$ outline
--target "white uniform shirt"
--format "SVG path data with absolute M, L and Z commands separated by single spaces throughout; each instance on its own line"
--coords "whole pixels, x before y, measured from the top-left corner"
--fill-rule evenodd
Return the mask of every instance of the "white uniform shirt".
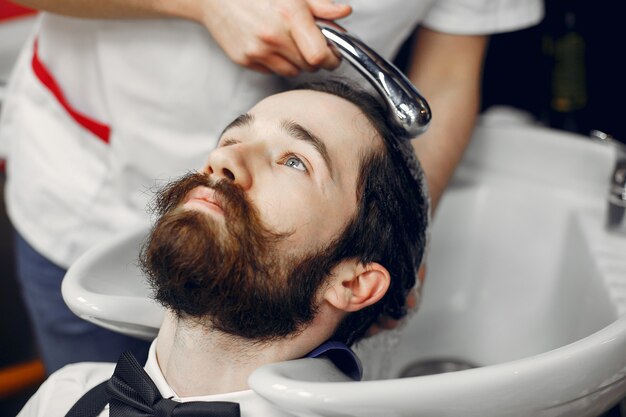
M 0 121 L 0 152 L 6 153 L 8 178 L 6 193 L 8 213 L 18 232 L 37 250 L 56 264 L 67 267 L 89 247 L 117 232 L 147 221 L 146 205 L 156 182 L 170 179 L 202 165 L 224 126 L 262 98 L 281 89 L 281 80 L 242 68 L 232 63 L 201 25 L 189 21 L 173 19 L 127 20 L 82 20 L 41 12 L 33 34 L 37 41 L 37 53 L 35 57 L 33 40 L 27 43 L 13 73 Z M 418 22 L 437 31 L 459 34 L 486 34 L 517 29 L 538 23 L 543 15 L 542 0 L 352 0 L 353 14 L 339 22 L 386 58 L 392 58 Z
M 29 400 L 20 412 L 17 417 L 63 417 L 76 402 L 90 389 L 111 377 L 115 368 L 115 363 L 92 363 L 70 364 L 52 374 Z M 180 398 L 167 383 L 158 365 L 155 348 L 156 339 L 150 347 L 148 359 L 144 368 L 157 387 L 162 397 L 182 402 L 195 401 L 227 401 L 240 403 L 241 417 L 287 417 L 293 416 L 275 407 L 251 390 L 247 390 L 222 394 Z M 109 417 L 109 407 L 108 404 L 98 417 Z

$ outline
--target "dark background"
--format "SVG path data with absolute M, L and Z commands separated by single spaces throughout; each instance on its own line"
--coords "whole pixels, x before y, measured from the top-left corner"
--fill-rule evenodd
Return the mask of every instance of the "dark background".
M 508 104 L 528 111 L 548 126 L 587 135 L 591 129 L 597 129 L 610 134 L 622 142 L 626 141 L 625 125 L 620 118 L 623 112 L 623 73 L 622 66 L 625 36 L 621 24 L 624 15 L 618 11 L 619 1 L 546 0 L 546 17 L 538 26 L 525 30 L 492 36 L 486 61 L 483 84 L 483 109 L 495 104 Z
M 491 36 L 484 68 L 482 95 L 482 111 L 493 105 L 508 105 L 528 111 L 541 123 L 554 128 L 588 135 L 590 130 L 595 129 L 610 134 L 622 142 L 626 141 L 625 125 L 620 118 L 623 112 L 623 60 L 621 56 L 626 50 L 624 43 L 626 37 L 621 26 L 622 14 L 618 11 L 619 1 L 545 0 L 545 16 L 540 24 L 528 29 Z M 396 60 L 398 67 L 405 68 L 410 40 L 402 48 Z
M 622 43 L 626 38 L 619 20 L 624 19 L 618 10 L 619 1 L 545 0 L 546 16 L 539 25 L 529 29 L 491 36 L 484 69 L 482 111 L 494 105 L 507 105 L 528 111 L 541 123 L 547 126 L 586 135 L 593 129 L 601 130 L 626 143 L 626 134 L 622 116 L 623 84 L 617 72 L 622 72 L 621 55 L 626 49 Z M 36 359 L 37 353 L 27 319 L 14 278 L 12 234 L 0 196 L 0 372 L 7 367 Z M 0 416 L 14 416 L 36 388 L 36 384 L 8 398 L 0 398 Z M 399 53 L 396 63 L 402 69 L 407 62 L 407 45 Z M 603 417 L 619 417 L 620 413 L 617 406 Z M 0 192 L 3 191 L 4 178 L 0 172 Z

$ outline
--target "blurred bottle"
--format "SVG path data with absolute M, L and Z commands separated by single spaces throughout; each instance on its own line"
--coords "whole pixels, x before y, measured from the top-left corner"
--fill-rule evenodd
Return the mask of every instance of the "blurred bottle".
M 549 57 L 552 63 L 550 109 L 550 123 L 553 127 L 576 132 L 581 132 L 581 124 L 582 110 L 586 108 L 588 99 L 587 90 L 586 57 L 586 41 L 578 29 L 577 21 L 578 16 L 574 7 L 576 3 L 568 1 L 566 2 L 553 2 L 551 6 L 557 6 L 552 11 L 543 40 L 543 46 L 544 54 Z

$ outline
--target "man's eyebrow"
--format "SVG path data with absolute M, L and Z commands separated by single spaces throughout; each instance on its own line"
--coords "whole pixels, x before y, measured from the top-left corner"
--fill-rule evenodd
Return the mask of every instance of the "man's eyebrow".
M 252 124 L 254 120 L 254 116 L 253 115 L 249 113 L 245 113 L 240 115 L 229 124 L 225 128 L 220 135 L 220 137 L 227 131 L 234 128 L 240 127 L 244 127 L 248 126 Z
M 332 178 L 333 171 L 332 165 L 328 151 L 324 142 L 317 137 L 309 130 L 298 123 L 290 120 L 285 120 L 281 122 L 281 128 L 292 137 L 296 139 L 311 143 L 322 157 Z

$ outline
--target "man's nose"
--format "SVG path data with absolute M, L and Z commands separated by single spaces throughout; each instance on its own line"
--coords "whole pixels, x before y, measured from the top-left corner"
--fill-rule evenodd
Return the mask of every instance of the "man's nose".
M 214 178 L 219 179 L 225 179 L 233 182 L 241 187 L 245 190 L 251 187 L 252 183 L 252 176 L 241 149 L 237 149 L 241 145 L 230 145 L 213 150 L 209 156 L 205 166 L 204 171 Z

